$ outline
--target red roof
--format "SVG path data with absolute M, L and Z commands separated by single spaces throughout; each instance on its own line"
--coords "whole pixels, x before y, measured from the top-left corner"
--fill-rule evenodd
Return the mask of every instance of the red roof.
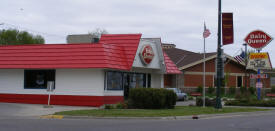
M 166 73 L 169 74 L 182 74 L 182 73 L 177 67 L 174 63 L 165 52 L 163 52 L 165 64 L 166 66 Z
M 141 34 L 103 34 L 102 36 L 101 34 L 100 42 L 106 44 L 113 44 L 122 47 L 122 49 L 124 49 L 127 60 L 128 66 L 132 67 L 133 62 L 135 57 L 140 40 L 141 36 Z
M 124 70 L 131 70 L 132 65 L 139 42 L 141 35 L 139 34 L 135 34 L 131 35 L 103 35 L 101 43 L 89 44 L 51 44 L 29 45 L 20 45 L 4 46 L 0 46 L 0 68 L 11 69 L 31 69 L 70 68 L 106 68 Z M 117 44 L 121 43 L 122 46 Z

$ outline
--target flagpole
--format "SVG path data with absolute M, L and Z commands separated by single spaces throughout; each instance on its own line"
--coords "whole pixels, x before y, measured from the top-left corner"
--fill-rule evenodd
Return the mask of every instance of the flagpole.
M 203 37 L 204 39 L 204 55 L 203 62 L 204 60 L 203 65 L 203 107 L 205 107 L 205 37 Z M 206 29 L 205 22 L 204 23 L 204 31 Z

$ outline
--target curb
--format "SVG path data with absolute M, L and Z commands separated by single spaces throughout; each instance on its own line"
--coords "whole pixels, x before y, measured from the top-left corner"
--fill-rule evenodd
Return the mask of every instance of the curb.
M 183 116 L 177 116 L 159 117 L 104 117 L 86 116 L 70 116 L 64 115 L 66 116 L 60 115 L 45 115 L 47 116 L 42 116 L 39 118 L 50 119 L 144 119 L 161 120 L 194 120 L 193 115 Z M 270 113 L 274 114 L 275 111 L 273 110 L 269 111 L 265 111 L 247 112 L 232 113 L 218 114 L 207 114 L 197 115 L 198 117 L 198 119 L 206 119 L 215 118 L 236 117 L 252 115 L 255 116 L 267 114 L 271 114 Z M 196 118 L 195 120 L 197 120 Z
M 39 117 L 41 118 L 39 119 L 63 119 L 65 117 L 62 115 L 44 115 Z

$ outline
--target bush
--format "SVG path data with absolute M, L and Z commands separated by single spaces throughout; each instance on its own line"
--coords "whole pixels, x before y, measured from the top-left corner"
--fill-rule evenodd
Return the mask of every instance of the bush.
M 240 89 L 241 94 L 244 94 L 247 90 L 245 87 L 241 86 Z
M 230 95 L 234 95 L 236 92 L 236 87 L 229 87 L 229 93 Z
M 130 102 L 128 103 L 131 108 L 146 109 L 157 109 L 170 108 L 168 109 L 174 108 L 177 98 L 176 94 L 171 90 L 169 90 L 158 88 L 132 88 L 134 89 L 130 89 L 129 96 L 129 100 Z
M 104 108 L 107 109 L 114 109 L 114 106 L 109 104 L 106 104 Z
M 275 100 L 270 100 L 266 101 L 264 100 L 258 101 L 254 101 L 238 100 L 230 100 L 232 101 L 227 101 L 226 100 L 225 105 L 236 106 L 253 106 L 268 107 L 274 107 L 275 105 Z
M 205 106 L 215 106 L 216 101 L 214 97 L 214 99 L 208 98 L 206 96 L 205 101 Z M 196 100 L 196 106 L 203 106 L 203 98 L 202 97 L 198 97 Z
M 254 95 L 256 90 L 257 89 L 253 87 L 249 87 L 248 89 L 250 93 L 250 94 Z
M 202 86 L 198 86 L 196 91 L 200 93 L 203 93 L 203 89 Z
M 271 92 L 271 93 L 275 93 L 275 87 L 273 86 L 272 85 Z
M 225 87 L 221 87 L 220 90 L 221 95 L 224 95 L 225 93 Z
M 128 102 L 126 100 L 125 102 L 121 102 L 117 104 L 116 103 L 116 107 L 115 105 L 116 109 L 128 109 Z
M 208 94 L 213 94 L 215 90 L 212 86 L 209 86 L 208 90 Z

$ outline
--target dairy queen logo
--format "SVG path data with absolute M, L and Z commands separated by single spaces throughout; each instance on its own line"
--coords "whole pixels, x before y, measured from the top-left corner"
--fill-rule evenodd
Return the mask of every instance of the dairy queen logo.
M 152 47 L 149 45 L 144 45 L 141 50 L 139 56 L 140 54 L 140 57 L 143 62 L 143 63 L 147 65 L 148 64 L 150 64 L 154 57 L 154 53 Z

